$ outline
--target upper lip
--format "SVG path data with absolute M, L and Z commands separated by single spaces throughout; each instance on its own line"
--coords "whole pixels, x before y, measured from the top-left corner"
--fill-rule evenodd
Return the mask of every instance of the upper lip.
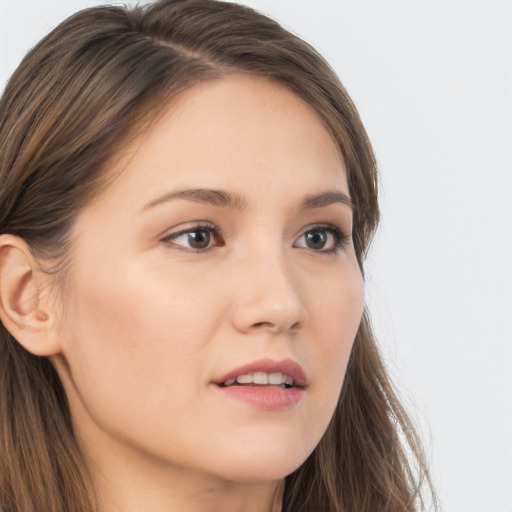
M 222 384 L 229 379 L 242 375 L 254 372 L 279 373 L 292 377 L 294 380 L 294 385 L 298 387 L 305 387 L 307 384 L 307 377 L 302 367 L 296 362 L 291 359 L 275 360 L 267 358 L 248 363 L 233 369 L 221 377 L 212 381 L 216 384 Z

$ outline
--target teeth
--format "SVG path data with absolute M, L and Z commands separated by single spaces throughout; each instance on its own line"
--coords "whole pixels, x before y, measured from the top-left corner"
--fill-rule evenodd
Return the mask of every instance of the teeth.
M 275 385 L 279 385 L 283 384 L 286 377 L 287 376 L 284 376 L 280 373 L 272 373 L 268 375 L 268 383 L 271 384 Z
M 256 384 L 263 385 L 267 385 L 268 383 L 268 375 L 267 373 L 259 372 L 255 372 L 253 375 L 253 382 Z
M 279 373 L 254 372 L 252 373 L 240 375 L 235 378 L 230 378 L 224 382 L 224 386 L 230 386 L 235 383 L 242 384 L 272 385 L 283 386 L 294 386 L 294 381 L 292 377 Z

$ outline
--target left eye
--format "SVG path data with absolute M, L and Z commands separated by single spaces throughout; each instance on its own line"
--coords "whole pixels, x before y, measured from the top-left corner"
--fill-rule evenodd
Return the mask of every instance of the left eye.
M 208 250 L 213 244 L 224 245 L 220 238 L 220 234 L 214 227 L 208 226 L 197 226 L 171 235 L 165 238 L 163 241 L 187 250 L 202 251 Z
M 335 252 L 340 245 L 348 238 L 339 229 L 334 226 L 321 226 L 309 230 L 302 234 L 299 238 L 296 246 L 303 247 L 320 252 Z

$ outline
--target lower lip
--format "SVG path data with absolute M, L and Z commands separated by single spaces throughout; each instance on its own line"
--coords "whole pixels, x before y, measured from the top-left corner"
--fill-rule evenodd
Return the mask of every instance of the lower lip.
M 215 385 L 216 389 L 228 398 L 245 402 L 259 409 L 269 411 L 282 410 L 294 406 L 301 400 L 305 393 L 304 389 L 299 387 L 285 388 L 262 387 L 254 386 L 233 386 L 223 387 Z

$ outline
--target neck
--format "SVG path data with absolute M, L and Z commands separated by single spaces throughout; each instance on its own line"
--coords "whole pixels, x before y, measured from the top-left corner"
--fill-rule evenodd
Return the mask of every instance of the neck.
M 138 456 L 132 452 L 128 454 L 122 450 L 109 453 L 100 449 L 88 453 L 89 465 L 99 505 L 99 512 L 217 512 L 221 510 L 225 512 L 281 512 L 284 489 L 284 480 L 274 481 L 233 481 L 187 468 L 173 466 L 167 463 Z
M 138 472 L 134 478 L 126 478 L 126 471 L 123 475 L 123 479 L 106 479 L 104 475 L 95 481 L 100 505 L 100 512 L 216 512 L 220 510 L 224 512 L 281 512 L 284 487 L 284 482 L 247 483 L 229 482 L 188 473 L 181 471 L 168 476 L 165 484 Z

